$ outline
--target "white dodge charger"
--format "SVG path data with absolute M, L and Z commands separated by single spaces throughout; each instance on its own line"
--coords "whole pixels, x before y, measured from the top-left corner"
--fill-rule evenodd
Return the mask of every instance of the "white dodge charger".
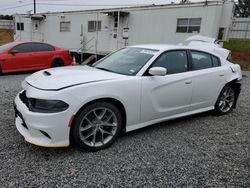
M 242 77 L 240 66 L 230 63 L 227 59 L 230 55 L 230 51 L 222 48 L 204 36 L 203 38 L 191 38 L 188 45 L 142 45 L 123 48 L 107 56 L 91 66 L 88 65 L 48 69 L 37 72 L 26 78 L 22 85 L 23 89 L 16 97 L 14 103 L 16 118 L 15 122 L 18 130 L 24 137 L 26 141 L 39 146 L 53 147 L 70 146 L 71 140 L 88 151 L 96 151 L 110 146 L 122 131 L 126 132 L 164 121 L 206 111 L 213 110 L 222 115 L 231 111 L 236 105 L 241 86 L 239 82 Z

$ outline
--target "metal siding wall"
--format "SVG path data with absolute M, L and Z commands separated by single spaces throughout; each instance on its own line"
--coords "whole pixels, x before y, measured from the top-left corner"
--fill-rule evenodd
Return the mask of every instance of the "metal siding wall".
M 147 10 L 135 11 L 131 11 L 130 16 L 129 22 L 130 32 L 129 44 L 131 45 L 135 44 L 156 43 L 177 43 L 184 42 L 186 38 L 193 35 L 197 35 L 197 33 L 176 33 L 177 21 L 178 18 L 202 18 L 200 34 L 203 35 L 216 38 L 220 22 L 220 18 L 221 6 L 211 6 L 207 7 L 205 6 L 203 7 L 190 7 L 174 9 Z
M 98 51 L 103 52 L 113 51 L 115 49 L 123 47 L 125 41 L 122 37 L 122 29 L 125 27 L 129 27 L 129 34 L 128 45 L 151 43 L 177 43 L 184 42 L 187 37 L 198 34 L 197 33 L 176 33 L 177 21 L 178 18 L 202 18 L 200 33 L 199 34 L 216 38 L 218 34 L 219 27 L 223 24 L 227 23 L 224 27 L 229 27 L 228 23 L 231 23 L 231 16 L 223 16 L 225 10 L 232 14 L 231 6 L 225 6 L 225 4 L 217 4 L 206 6 L 203 5 L 197 6 L 188 5 L 181 7 L 167 7 L 144 9 L 134 9 L 132 8 L 122 9 L 122 11 L 129 12 L 128 16 L 120 19 L 120 29 L 118 33 L 118 40 L 113 38 L 112 30 L 114 23 L 114 19 L 111 17 L 103 13 L 99 13 L 99 18 L 102 22 L 102 30 L 98 34 Z M 80 40 L 81 24 L 84 24 L 84 35 L 87 41 L 96 36 L 96 32 L 87 32 L 88 21 L 96 20 L 97 16 L 97 12 L 91 11 L 86 12 L 69 12 L 53 14 L 47 14 L 45 20 L 40 21 L 37 35 L 42 35 L 42 39 L 46 42 L 70 49 L 80 49 Z M 16 22 L 23 21 L 25 22 L 25 31 L 19 32 L 16 33 L 16 39 L 21 33 L 22 39 L 27 40 L 34 39 L 33 33 L 34 27 L 32 20 L 25 15 L 16 15 L 15 19 Z M 60 21 L 71 21 L 71 32 L 60 32 Z M 88 47 L 95 46 L 95 41 L 95 39 L 88 43 Z M 95 47 L 93 47 L 89 51 L 94 51 Z
M 250 18 L 234 18 L 231 31 L 230 36 L 231 39 L 250 39 Z

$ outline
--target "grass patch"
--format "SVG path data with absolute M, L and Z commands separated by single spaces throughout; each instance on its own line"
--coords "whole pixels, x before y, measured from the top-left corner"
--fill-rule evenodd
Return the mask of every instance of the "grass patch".
M 249 71 L 250 71 L 250 40 L 231 40 L 228 42 L 224 42 L 223 47 L 224 48 L 231 50 L 232 54 L 233 63 L 238 64 L 240 65 L 242 70 Z
M 240 51 L 244 52 L 246 51 L 250 51 L 250 40 L 230 40 L 229 42 L 225 42 L 223 43 L 223 47 L 230 50 Z

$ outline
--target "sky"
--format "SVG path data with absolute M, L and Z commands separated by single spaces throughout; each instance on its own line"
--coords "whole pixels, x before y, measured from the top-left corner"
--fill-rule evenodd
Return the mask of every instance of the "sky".
M 154 4 L 168 4 L 172 2 L 177 2 L 177 3 L 181 0 L 90 0 L 36 0 L 36 7 L 37 13 L 52 12 L 57 12 L 75 10 L 80 10 L 91 9 L 104 8 L 113 7 L 118 6 L 116 7 L 127 6 L 145 5 Z M 28 13 L 29 10 L 32 14 L 33 12 L 34 8 L 34 0 L 0 0 L 0 14 L 6 15 L 10 15 L 18 13 Z

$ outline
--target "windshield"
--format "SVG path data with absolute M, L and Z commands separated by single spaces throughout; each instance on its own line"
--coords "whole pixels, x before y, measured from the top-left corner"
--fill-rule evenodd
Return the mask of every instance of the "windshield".
M 8 43 L 4 45 L 1 45 L 0 48 L 0 53 L 14 46 L 15 45 L 12 41 L 12 43 Z
M 127 47 L 129 48 L 124 48 L 106 57 L 95 64 L 94 65 L 96 68 L 108 71 L 126 75 L 136 75 L 139 71 L 154 55 L 157 50 L 147 49 L 141 48 Z

